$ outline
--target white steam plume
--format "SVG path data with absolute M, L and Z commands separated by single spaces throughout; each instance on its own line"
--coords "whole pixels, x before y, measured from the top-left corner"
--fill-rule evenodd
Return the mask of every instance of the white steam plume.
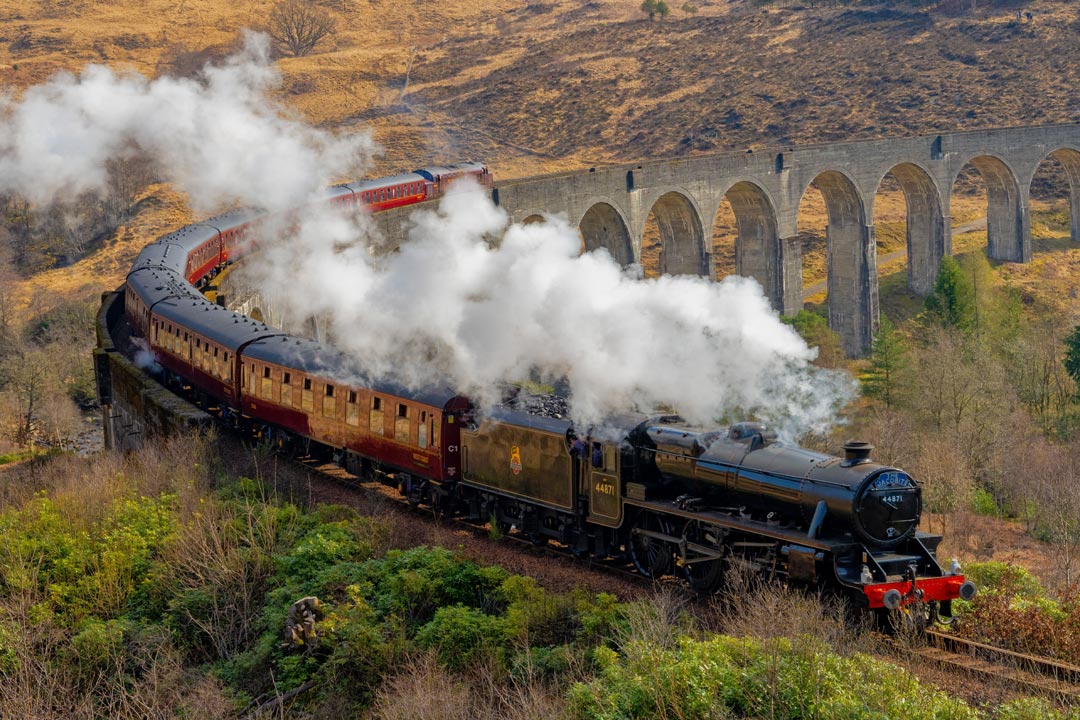
M 365 222 L 324 214 L 304 220 L 297 236 L 262 250 L 245 268 L 250 281 L 300 319 L 313 314 L 331 320 L 335 346 L 354 354 L 369 372 L 420 385 L 442 376 L 459 389 L 488 402 L 497 400 L 499 383 L 523 379 L 538 371 L 545 379 L 567 378 L 571 392 L 571 414 L 578 423 L 597 422 L 609 413 L 671 406 L 692 421 L 709 423 L 726 414 L 754 413 L 792 436 L 833 422 L 838 406 L 853 395 L 853 382 L 846 373 L 823 371 L 808 364 L 815 354 L 790 327 L 782 324 L 754 280 L 733 277 L 716 284 L 704 278 L 676 277 L 642 280 L 639 272 L 623 270 L 605 250 L 579 256 L 580 240 L 575 228 L 554 217 L 542 224 L 508 225 L 507 216 L 480 191 L 450 193 L 435 211 L 415 212 L 408 241 L 395 254 L 370 253 Z
M 371 155 L 372 145 L 368 134 L 334 135 L 287 116 L 283 108 L 269 99 L 267 93 L 280 84 L 280 77 L 270 61 L 267 36 L 246 32 L 243 49 L 219 67 L 206 66 L 199 80 L 164 77 L 152 80 L 134 73 L 119 75 L 107 67 L 91 64 L 78 77 L 64 73 L 26 91 L 20 101 L 0 95 L 0 192 L 16 192 L 36 204 L 45 204 L 90 192 L 101 192 L 107 183 L 107 160 L 139 154 L 150 157 L 164 177 L 189 195 L 194 209 L 202 215 L 235 202 L 279 211 L 299 204 L 327 185 L 329 180 L 357 171 Z
M 568 378 L 575 420 L 586 423 L 631 407 L 671 406 L 694 421 L 708 422 L 724 414 L 753 413 L 793 432 L 822 427 L 833 419 L 836 407 L 852 394 L 852 381 L 844 374 L 817 371 L 808 364 L 813 354 L 791 329 L 780 323 L 755 282 L 733 277 L 721 283 L 686 277 L 647 281 L 621 268 L 603 250 L 580 256 L 576 230 L 558 219 L 541 225 L 515 226 L 480 193 L 454 193 L 434 212 L 417 213 L 409 242 L 393 255 L 371 254 L 367 220 L 329 215 L 323 203 L 296 235 L 269 245 L 248 263 L 265 296 L 277 296 L 298 318 L 316 314 L 331 319 L 337 346 L 356 355 L 373 374 L 391 375 L 417 386 L 439 377 L 489 403 L 498 397 L 497 385 L 539 372 L 545 379 Z M 280 81 L 269 61 L 265 36 L 248 35 L 244 50 L 196 80 L 119 75 L 102 66 L 90 66 L 79 76 L 63 75 L 26 91 L 20 100 L 0 97 L 0 192 L 15 192 L 38 204 L 105 189 L 110 158 L 141 154 L 153 159 L 161 175 L 187 193 L 199 213 L 237 202 L 276 211 L 301 205 L 333 179 L 353 172 L 372 153 L 368 135 L 335 136 L 291 118 L 266 96 Z

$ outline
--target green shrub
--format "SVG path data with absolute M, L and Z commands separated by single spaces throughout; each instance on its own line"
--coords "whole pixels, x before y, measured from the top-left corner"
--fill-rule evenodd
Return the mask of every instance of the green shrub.
M 420 647 L 435 650 L 441 663 L 450 669 L 461 670 L 475 662 L 482 652 L 501 647 L 506 640 L 505 623 L 502 619 L 484 613 L 474 608 L 456 605 L 438 608 L 431 620 L 416 633 L 415 639 Z
M 571 717 L 589 719 L 678 717 L 687 720 L 735 717 L 768 717 L 780 719 L 819 718 L 842 719 L 903 717 L 910 720 L 974 720 L 978 714 L 963 703 L 921 686 L 906 670 L 867 656 L 840 657 L 817 641 L 793 642 L 787 639 L 766 641 L 716 636 L 700 642 L 683 637 L 674 650 L 665 650 L 649 645 L 636 645 L 621 656 L 606 647 L 596 651 L 600 674 L 593 682 L 576 684 L 570 691 Z
M 366 562 L 364 570 L 373 595 L 369 600 L 379 616 L 398 614 L 413 628 L 429 621 L 437 608 L 457 604 L 477 608 L 494 608 L 498 601 L 497 590 L 508 576 L 505 570 L 495 567 L 482 568 L 474 563 L 457 558 L 448 549 L 421 547 L 402 551 L 389 551 L 384 560 Z
M 511 659 L 511 676 L 523 683 L 533 681 L 538 678 L 551 682 L 556 682 L 567 677 L 576 666 L 584 665 L 583 653 L 567 644 L 553 647 L 530 647 L 514 654 Z
M 104 621 L 92 619 L 71 639 L 71 652 L 74 663 L 82 677 L 90 679 L 101 673 L 112 674 L 118 663 L 122 664 L 122 659 L 125 648 L 125 633 L 128 628 L 127 623 L 117 620 Z
M 1019 652 L 1053 657 L 1075 664 L 1080 661 L 1080 607 L 1075 596 L 1067 595 L 1060 601 L 1051 597 L 1027 569 L 1003 563 L 971 563 L 965 570 L 965 575 L 979 586 L 980 591 L 971 602 L 954 601 L 954 610 L 963 615 L 964 621 L 957 627 L 957 632 L 968 637 Z
M 573 641 L 581 625 L 575 597 L 568 595 L 554 595 L 539 587 L 534 579 L 521 576 L 510 576 L 499 586 L 498 595 L 505 605 L 506 629 L 508 636 L 530 646 L 541 647 L 559 645 Z
M 626 619 L 616 597 L 608 593 L 600 593 L 593 597 L 578 597 L 577 606 L 581 625 L 580 638 L 589 643 L 599 642 L 612 637 L 618 629 L 625 627 Z
M 52 499 L 38 496 L 21 510 L 9 510 L 0 515 L 0 530 L 7 539 L 0 549 L 0 569 L 8 592 L 35 588 L 43 591 L 63 622 L 71 626 L 88 617 L 115 617 L 125 610 L 139 586 L 147 579 L 155 558 L 171 539 L 175 531 L 175 496 L 164 495 L 158 498 L 125 499 L 118 502 L 100 524 L 87 530 L 72 525 Z
M 972 509 L 975 514 L 992 517 L 998 517 L 1002 514 L 1000 508 L 996 500 L 990 492 L 984 488 L 980 487 L 976 487 L 972 496 Z
M 0 625 L 0 676 L 9 675 L 15 673 L 22 665 L 18 645 L 17 630 L 4 625 Z
M 353 705 L 360 707 L 368 703 L 386 673 L 397 658 L 406 654 L 409 648 L 397 648 L 387 639 L 387 635 L 395 636 L 391 627 L 379 623 L 372 608 L 358 598 L 353 603 L 330 613 L 322 624 L 324 634 L 322 644 L 329 649 L 329 656 L 319 673 L 327 688 L 334 688 L 337 694 L 347 696 Z
M 310 586 L 325 569 L 338 563 L 357 559 L 361 555 L 350 527 L 342 523 L 321 524 L 306 534 L 282 557 L 277 560 L 277 575 L 300 587 Z
M 980 593 L 999 591 L 1013 593 L 1031 598 L 1037 598 L 1046 597 L 1046 591 L 1030 571 L 1023 567 L 1002 562 L 992 562 L 970 563 L 964 567 L 964 576 L 978 585 Z
M 995 713 L 996 720 L 1080 720 L 1080 709 L 1074 708 L 1059 710 L 1050 702 L 1043 698 L 1025 698 L 1010 702 L 1000 706 Z

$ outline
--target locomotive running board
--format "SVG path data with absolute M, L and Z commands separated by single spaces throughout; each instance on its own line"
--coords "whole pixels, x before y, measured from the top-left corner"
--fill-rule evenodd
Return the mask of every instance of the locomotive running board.
M 680 509 L 673 503 L 661 503 L 627 499 L 623 500 L 625 505 L 641 508 L 665 515 L 706 522 L 724 528 L 737 531 L 753 533 L 780 541 L 818 550 L 826 550 L 835 554 L 844 546 L 859 545 L 855 542 L 830 544 L 815 538 L 807 538 L 805 531 L 782 528 L 753 520 L 736 518 L 726 514 L 709 511 L 688 511 Z M 652 531 L 642 531 L 644 535 L 653 536 Z M 665 536 L 658 539 L 672 540 Z M 677 543 L 682 538 L 673 538 Z

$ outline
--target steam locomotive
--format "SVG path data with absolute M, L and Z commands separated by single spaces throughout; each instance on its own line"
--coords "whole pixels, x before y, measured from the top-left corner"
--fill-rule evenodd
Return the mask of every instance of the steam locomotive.
M 678 572 L 696 591 L 707 592 L 721 586 L 731 562 L 739 561 L 763 576 L 838 593 L 857 607 L 880 612 L 917 604 L 934 620 L 950 618 L 953 598 L 971 599 L 977 589 L 954 568 L 943 569 L 935 552 L 943 537 L 917 531 L 922 505 L 919 483 L 903 471 L 870 460 L 871 445 L 849 441 L 842 459 L 781 442 L 760 423 L 744 422 L 724 428 L 695 428 L 676 416 L 626 415 L 612 419 L 575 454 L 577 431 L 568 421 L 500 411 L 461 429 L 462 479 L 451 485 L 410 478 L 403 488 L 413 499 L 516 527 L 537 543 L 552 538 L 583 554 L 627 557 L 642 575 L 653 578 Z
M 506 530 L 514 528 L 538 544 L 556 540 L 581 555 L 625 557 L 645 577 L 679 574 L 696 590 L 706 592 L 722 585 L 727 567 L 738 561 L 769 577 L 838 593 L 860 608 L 878 612 L 918 605 L 933 619 L 951 616 L 951 600 L 971 597 L 976 589 L 954 566 L 943 570 L 935 555 L 942 537 L 917 531 L 922 505 L 918 482 L 903 471 L 872 462 L 868 445 L 849 442 L 841 459 L 780 442 L 763 425 L 747 422 L 724 428 L 694 428 L 677 416 L 629 414 L 608 419 L 602 427 L 575 428 L 570 421 L 503 406 L 480 413 L 469 399 L 445 387 L 413 389 L 366 377 L 353 358 L 319 343 L 289 335 L 211 302 L 195 288 L 251 247 L 259 222 L 255 213 L 236 212 L 184 228 L 148 245 L 139 255 L 122 289 L 129 331 L 154 359 L 148 366 L 167 384 L 229 423 L 287 451 L 326 452 L 352 472 L 397 486 L 409 500 L 444 513 L 491 521 Z M 474 163 L 331 189 L 327 201 L 380 209 L 379 203 L 412 202 L 432 197 L 466 174 L 491 187 L 491 174 L 484 165 Z

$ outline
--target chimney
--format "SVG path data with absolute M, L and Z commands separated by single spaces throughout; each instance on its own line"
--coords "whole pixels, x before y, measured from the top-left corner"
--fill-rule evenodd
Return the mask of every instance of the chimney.
M 875 447 L 871 444 L 865 441 L 849 440 L 843 446 L 845 453 L 845 466 L 848 466 L 870 461 L 870 454 Z

